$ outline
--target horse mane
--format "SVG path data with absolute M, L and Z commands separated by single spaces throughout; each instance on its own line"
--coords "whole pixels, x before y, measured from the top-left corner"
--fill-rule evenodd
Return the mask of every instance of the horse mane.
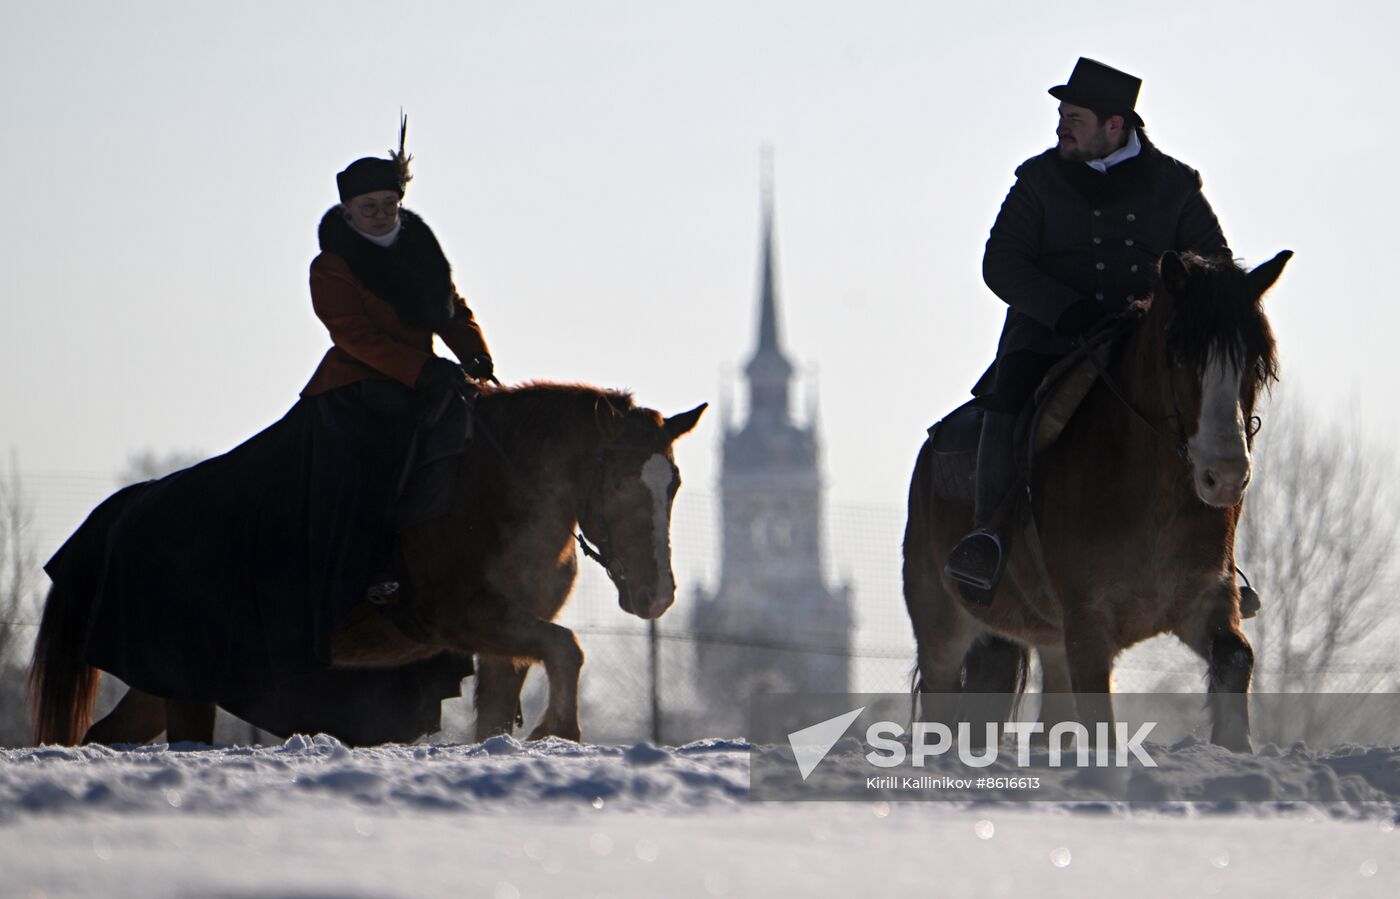
M 1267 384 L 1278 379 L 1278 360 L 1275 336 L 1258 300 L 1247 282 L 1248 272 L 1234 259 L 1186 253 L 1179 256 L 1188 273 L 1187 288 L 1184 296 L 1172 296 L 1159 277 L 1146 304 L 1152 308 L 1166 300 L 1168 306 L 1165 325 L 1168 351 L 1173 359 L 1188 366 L 1199 376 L 1203 374 L 1211 358 L 1221 358 L 1242 369 L 1252 364 L 1255 384 Z
M 629 413 L 639 408 L 630 391 L 607 389 L 576 382 L 529 381 L 509 386 L 484 386 L 477 402 L 477 411 L 490 427 L 492 435 L 506 451 L 557 439 L 561 433 L 591 426 L 599 433 L 607 433 L 608 421 L 619 422 Z

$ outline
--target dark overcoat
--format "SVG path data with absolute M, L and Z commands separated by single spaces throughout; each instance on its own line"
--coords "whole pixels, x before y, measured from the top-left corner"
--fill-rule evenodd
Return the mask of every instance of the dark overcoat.
M 1002 206 L 987 241 L 983 263 L 984 283 L 1009 306 L 997 351 L 998 362 L 1014 354 L 1030 353 L 1053 358 L 1069 353 L 1073 345 L 1053 331 L 1059 316 L 1079 299 L 1102 302 L 1107 312 L 1117 312 L 1149 292 L 1159 257 L 1166 251 L 1191 251 L 1209 256 L 1231 255 L 1219 223 L 1202 192 L 1199 173 L 1158 150 L 1141 131 L 1141 153 L 1100 173 L 1083 162 L 1062 160 L 1055 147 L 1025 162 L 1015 170 L 1016 180 Z M 993 364 L 972 392 L 984 398 L 997 390 L 997 363 Z

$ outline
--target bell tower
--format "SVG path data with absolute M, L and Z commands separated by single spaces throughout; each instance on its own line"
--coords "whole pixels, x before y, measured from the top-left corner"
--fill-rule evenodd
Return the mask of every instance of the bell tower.
M 702 590 L 693 606 L 692 623 L 697 635 L 697 674 L 706 680 L 710 695 L 724 696 L 737 711 L 746 712 L 746 697 L 753 692 L 847 692 L 850 686 L 849 657 L 854 622 L 850 587 L 831 588 L 825 583 L 823 486 L 815 413 L 799 423 L 791 407 L 795 368 L 783 348 L 780 323 L 771 160 L 764 152 L 757 296 L 757 340 L 743 370 L 747 384 L 745 419 L 739 427 L 725 422 L 719 487 L 722 526 L 720 583 L 712 594 Z

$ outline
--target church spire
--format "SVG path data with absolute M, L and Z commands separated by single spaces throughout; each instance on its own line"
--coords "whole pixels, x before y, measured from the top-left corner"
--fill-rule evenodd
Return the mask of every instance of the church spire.
M 750 407 L 752 416 L 785 421 L 789 420 L 789 383 L 794 369 L 781 350 L 777 304 L 776 265 L 773 234 L 773 180 L 771 147 L 764 146 L 761 158 L 762 235 L 759 282 L 758 347 L 744 370 L 750 382 Z

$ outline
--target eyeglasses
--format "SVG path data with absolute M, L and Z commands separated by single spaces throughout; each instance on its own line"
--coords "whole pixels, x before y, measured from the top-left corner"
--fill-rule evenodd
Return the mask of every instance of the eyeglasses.
M 358 213 L 367 218 L 377 217 L 381 215 L 392 218 L 397 212 L 399 208 L 399 199 L 389 199 L 377 203 L 370 201 L 357 202 L 354 204 Z

